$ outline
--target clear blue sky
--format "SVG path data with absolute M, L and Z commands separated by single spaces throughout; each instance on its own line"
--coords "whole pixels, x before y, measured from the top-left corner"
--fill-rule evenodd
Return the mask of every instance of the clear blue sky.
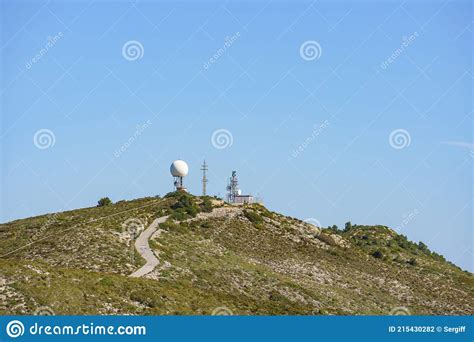
M 114 1 L 1 1 L 1 111 L 2 185 L 1 221 L 94 205 L 101 196 L 108 196 L 114 201 L 168 193 L 173 187 L 168 167 L 173 159 L 184 158 L 191 167 L 185 183 L 193 194 L 200 194 L 200 165 L 204 157 L 210 166 L 208 193 L 224 195 L 227 176 L 237 169 L 243 192 L 261 196 L 270 209 L 303 219 L 314 218 L 325 226 L 335 224 L 342 228 L 345 222 L 389 225 L 416 241 L 420 240 L 465 269 L 472 269 L 472 163 L 472 6 L 470 1 L 268 1 L 136 2 Z M 210 140 L 217 129 L 229 130 L 233 144 L 218 150 Z M 122 49 L 128 41 L 139 41 L 137 57 Z M 313 42 L 317 55 L 305 54 L 304 42 Z M 117 153 L 132 136 L 133 143 Z M 47 142 L 48 134 L 54 136 L 54 144 Z

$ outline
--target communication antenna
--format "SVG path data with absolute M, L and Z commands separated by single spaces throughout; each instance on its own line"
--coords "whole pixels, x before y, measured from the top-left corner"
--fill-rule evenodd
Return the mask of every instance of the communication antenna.
M 208 180 L 206 176 L 206 172 L 208 169 L 208 167 L 204 159 L 204 163 L 202 165 L 201 170 L 203 171 L 202 182 L 202 196 L 206 196 L 206 189 L 208 181 Z
M 227 196 L 228 203 L 235 203 L 235 197 L 239 195 L 238 179 L 237 178 L 236 171 L 232 171 L 232 174 L 230 178 L 229 177 L 229 182 L 227 186 L 228 193 Z

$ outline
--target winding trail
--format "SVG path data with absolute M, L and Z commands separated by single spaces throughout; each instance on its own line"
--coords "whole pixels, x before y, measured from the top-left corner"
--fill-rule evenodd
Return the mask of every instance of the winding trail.
M 149 239 L 157 230 L 160 223 L 163 223 L 167 220 L 168 216 L 164 216 L 156 219 L 139 235 L 135 242 L 135 248 L 140 255 L 146 260 L 146 264 L 128 276 L 131 277 L 142 277 L 154 270 L 154 269 L 160 262 L 149 246 Z M 215 208 L 209 213 L 199 213 L 196 218 L 187 220 L 189 222 L 198 219 L 204 219 L 222 217 L 231 217 L 240 212 L 241 209 L 230 207 L 226 207 L 222 208 Z
M 135 247 L 139 254 L 146 260 L 146 264 L 131 274 L 130 273 L 130 277 L 141 277 L 151 272 L 159 263 L 159 261 L 151 249 L 148 242 L 153 233 L 157 230 L 160 223 L 164 223 L 169 216 L 164 216 L 156 219 L 139 235 L 135 242 Z

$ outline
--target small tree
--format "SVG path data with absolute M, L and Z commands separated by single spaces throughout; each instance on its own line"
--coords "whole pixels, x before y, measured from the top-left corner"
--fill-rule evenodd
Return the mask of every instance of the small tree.
M 346 232 L 352 229 L 352 225 L 350 221 L 346 223 L 345 224 L 344 232 Z
M 112 204 L 112 202 L 109 197 L 105 197 L 101 198 L 98 202 L 97 207 L 107 206 Z

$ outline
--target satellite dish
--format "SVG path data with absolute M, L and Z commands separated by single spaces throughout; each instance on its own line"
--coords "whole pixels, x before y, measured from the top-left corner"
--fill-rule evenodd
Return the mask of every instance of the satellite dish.
M 187 164 L 185 161 L 181 160 L 176 160 L 171 164 L 170 169 L 170 173 L 175 177 L 185 177 L 188 173 L 189 169 Z
M 238 189 L 237 194 L 240 196 L 242 194 L 242 190 L 240 189 Z

